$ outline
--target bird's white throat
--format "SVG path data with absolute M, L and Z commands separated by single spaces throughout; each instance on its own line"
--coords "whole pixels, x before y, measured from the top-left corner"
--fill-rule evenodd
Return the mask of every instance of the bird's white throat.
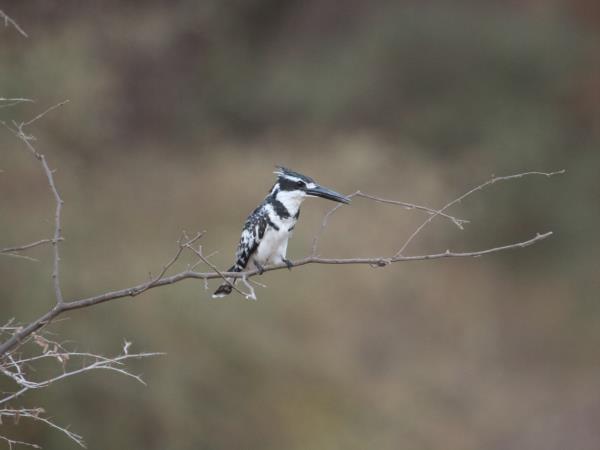
M 306 192 L 299 190 L 293 191 L 279 191 L 276 195 L 276 199 L 282 203 L 292 217 L 296 215 L 302 203 L 306 197 Z

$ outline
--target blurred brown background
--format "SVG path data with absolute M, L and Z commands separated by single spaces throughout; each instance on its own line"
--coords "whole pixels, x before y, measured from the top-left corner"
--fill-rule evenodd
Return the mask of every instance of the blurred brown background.
M 63 283 L 66 297 L 74 299 L 134 284 L 157 272 L 173 253 L 180 230 L 207 230 L 203 248 L 222 269 L 230 263 L 242 222 L 271 186 L 273 165 L 286 164 L 341 192 L 363 192 L 436 207 L 489 177 L 523 171 L 568 169 L 561 178 L 531 178 L 491 187 L 455 208 L 453 214 L 473 220 L 462 232 L 441 219 L 411 246 L 410 253 L 481 249 L 530 238 L 537 232 L 554 231 L 556 236 L 533 247 L 478 259 L 398 264 L 387 268 L 310 266 L 263 275 L 258 303 L 235 296 L 214 302 L 201 282 L 188 281 L 72 314 L 51 329 L 79 349 L 110 353 L 119 350 L 125 337 L 139 350 L 166 352 L 168 356 L 136 363 L 149 388 L 108 372 L 81 377 L 24 398 L 25 405 L 44 405 L 56 421 L 84 435 L 91 449 L 539 449 L 600 448 L 600 315 L 597 247 L 600 146 L 600 9 L 596 0 L 418 1 L 297 0 L 96 2 L 43 0 L 5 3 L 2 8 L 30 34 L 27 40 L 10 28 L 0 29 L 0 95 L 32 97 L 37 103 L 0 109 L 0 119 L 25 120 L 65 98 L 71 101 L 31 129 L 53 167 L 64 199 Z M 6 130 L 0 136 L 0 246 L 27 242 L 51 235 L 52 200 L 38 165 Z M 357 200 L 336 215 L 323 238 L 322 254 L 330 256 L 363 256 L 392 254 L 424 217 L 420 213 Z M 32 252 L 42 263 L 0 257 L 2 320 L 13 316 L 24 322 L 52 305 L 49 247 Z M 329 203 L 313 199 L 306 203 L 288 254 L 304 257 Z M 73 448 L 63 436 L 46 428 L 33 426 L 20 430 L 47 449 Z

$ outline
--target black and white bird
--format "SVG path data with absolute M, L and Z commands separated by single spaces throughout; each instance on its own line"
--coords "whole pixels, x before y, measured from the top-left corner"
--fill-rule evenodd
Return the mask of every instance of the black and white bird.
M 350 199 L 334 191 L 319 185 L 311 178 L 283 167 L 278 167 L 274 173 L 279 177 L 265 199 L 248 217 L 244 225 L 235 256 L 235 263 L 229 268 L 227 272 L 241 272 L 247 270 L 250 263 L 262 273 L 264 265 L 285 263 L 291 270 L 292 262 L 286 258 L 286 254 L 288 241 L 299 217 L 301 204 L 306 197 L 319 197 L 347 204 L 350 203 Z M 227 283 L 222 283 L 214 293 L 212 297 L 222 297 L 231 293 L 235 279 L 228 279 Z

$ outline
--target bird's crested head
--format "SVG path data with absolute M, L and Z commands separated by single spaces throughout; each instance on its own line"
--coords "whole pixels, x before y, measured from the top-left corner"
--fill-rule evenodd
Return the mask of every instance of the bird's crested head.
M 330 200 L 347 204 L 351 202 L 349 198 L 330 189 L 324 187 L 315 182 L 313 178 L 291 170 L 282 166 L 277 166 L 275 173 L 278 177 L 276 182 L 271 192 L 277 199 L 287 206 L 287 203 L 300 203 L 306 197 L 319 197 Z

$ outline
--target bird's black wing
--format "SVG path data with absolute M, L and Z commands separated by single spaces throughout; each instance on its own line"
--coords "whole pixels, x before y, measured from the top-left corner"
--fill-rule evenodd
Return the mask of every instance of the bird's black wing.
M 229 268 L 227 272 L 241 272 L 245 270 L 252 256 L 256 251 L 263 237 L 269 221 L 268 214 L 263 203 L 249 215 L 244 225 L 236 253 L 236 259 L 234 265 Z M 213 298 L 226 296 L 232 292 L 234 283 L 237 280 L 229 278 L 217 288 L 213 295 Z
M 256 251 L 263 237 L 269 221 L 268 214 L 263 205 L 259 205 L 248 217 L 244 225 L 236 253 L 236 260 L 230 271 L 236 272 L 245 270 L 251 257 Z

